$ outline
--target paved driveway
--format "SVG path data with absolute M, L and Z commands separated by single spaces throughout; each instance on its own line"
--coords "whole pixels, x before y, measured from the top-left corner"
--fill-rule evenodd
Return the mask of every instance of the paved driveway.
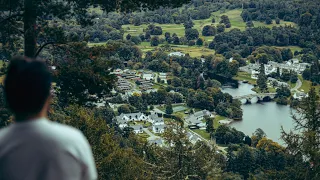
M 302 85 L 302 83 L 300 79 L 298 77 L 298 81 L 296 82 L 296 86 L 295 87 L 290 90 L 292 91 L 298 91 L 298 90 Z
M 155 135 L 151 132 L 150 132 L 148 128 L 143 128 L 143 131 L 149 135 L 151 137 L 148 137 L 148 140 L 153 140 L 161 138 L 161 137 Z

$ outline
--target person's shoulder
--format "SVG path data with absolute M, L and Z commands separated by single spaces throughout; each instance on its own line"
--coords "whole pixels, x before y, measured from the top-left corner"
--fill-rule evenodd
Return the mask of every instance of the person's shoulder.
M 5 127 L 0 129 L 0 146 L 2 142 L 7 136 L 7 135 L 9 132 L 11 128 L 10 124 L 9 126 Z
M 55 141 L 55 146 L 58 146 L 60 150 L 65 151 L 71 154 L 78 159 L 84 162 L 83 157 L 88 155 L 88 149 L 90 149 L 90 146 L 87 139 L 84 135 L 80 130 L 70 126 L 54 122 L 50 122 L 54 133 L 51 134 L 56 134 Z
M 67 141 L 73 141 L 71 142 L 77 141 L 81 141 L 85 139 L 84 135 L 83 134 L 80 130 L 68 125 L 62 124 L 55 122 L 50 122 L 51 125 L 55 134 L 57 135 L 56 137 L 60 138 Z

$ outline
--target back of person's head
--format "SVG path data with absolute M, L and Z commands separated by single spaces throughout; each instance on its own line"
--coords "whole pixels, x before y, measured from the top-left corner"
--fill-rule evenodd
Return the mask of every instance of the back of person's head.
M 47 100 L 50 95 L 51 85 L 52 77 L 51 79 L 51 74 L 44 62 L 38 60 L 21 57 L 17 57 L 12 59 L 8 67 L 8 69 L 4 84 L 5 88 L 5 97 L 7 104 L 8 108 L 17 116 L 30 116 L 35 115 L 41 112 Z

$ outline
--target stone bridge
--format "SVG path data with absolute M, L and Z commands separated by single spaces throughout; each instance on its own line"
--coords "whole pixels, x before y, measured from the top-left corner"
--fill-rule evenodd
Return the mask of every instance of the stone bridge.
M 245 104 L 248 103 L 255 103 L 259 101 L 270 100 L 270 99 L 274 99 L 276 95 L 276 93 L 258 93 L 256 94 L 251 94 L 240 96 L 234 96 L 233 99 L 237 99 L 241 101 L 241 102 Z M 253 100 L 254 99 L 256 100 Z

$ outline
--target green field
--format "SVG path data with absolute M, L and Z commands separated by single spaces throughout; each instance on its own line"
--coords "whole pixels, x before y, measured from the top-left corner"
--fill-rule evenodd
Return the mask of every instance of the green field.
M 303 92 L 307 93 L 309 92 L 312 85 L 312 82 L 307 80 L 304 80 L 302 76 L 300 75 L 298 76 L 301 81 L 302 81 L 302 85 L 300 89 L 299 87 L 299 91 L 303 91 Z M 319 90 L 320 92 L 320 85 L 316 85 L 318 86 L 315 86 L 316 92 L 319 93 L 320 93 Z
M 215 51 L 207 48 L 208 47 L 202 46 L 196 46 L 178 45 L 170 45 L 171 50 L 169 51 L 172 52 L 181 52 L 187 54 L 187 53 L 192 57 L 201 57 L 202 55 L 206 56 L 211 55 L 215 53 Z M 142 42 L 138 47 L 140 48 L 142 52 L 152 51 L 156 51 L 162 44 L 161 44 L 157 47 L 151 47 L 149 42 Z
M 226 119 L 226 117 L 218 115 L 216 115 L 214 121 L 214 129 L 216 129 L 220 126 L 219 121 L 222 120 Z
M 232 78 L 239 81 L 245 81 L 243 80 L 249 81 L 247 82 L 254 85 L 256 84 L 256 80 L 251 78 L 251 74 L 250 74 L 246 72 L 241 72 L 239 71 L 235 77 Z
M 191 130 L 198 134 L 204 138 L 208 140 L 210 140 L 210 134 L 205 131 L 207 130 L 194 129 L 196 130 Z

